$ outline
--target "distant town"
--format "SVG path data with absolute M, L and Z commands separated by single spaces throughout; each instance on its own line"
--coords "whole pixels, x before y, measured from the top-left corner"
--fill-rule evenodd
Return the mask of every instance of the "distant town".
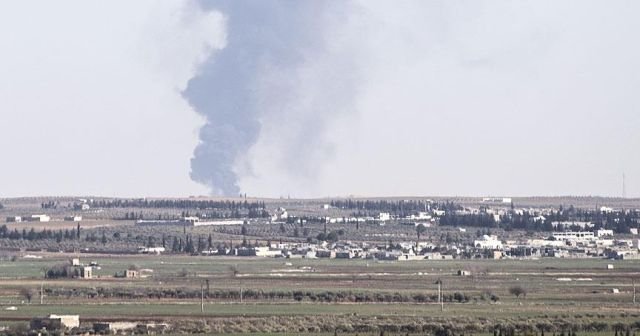
M 251 333 L 302 332 L 320 334 L 430 334 L 437 336 L 472 333 L 509 336 L 551 333 L 572 335 L 578 332 L 632 334 L 637 326 L 628 320 L 637 315 L 635 280 L 640 280 L 640 200 L 620 198 L 565 197 L 410 198 L 254 199 L 244 196 L 236 198 L 132 199 L 85 197 L 0 198 L 0 261 L 0 335 L 54 334 Z M 473 316 L 452 320 L 451 314 L 465 313 Z M 534 320 L 521 320 L 520 314 L 535 316 Z
M 80 199 L 50 200 L 41 203 L 30 214 L 4 205 L 2 211 L 7 223 L 0 227 L 0 250 L 17 252 L 65 252 L 175 254 L 246 257 L 368 259 L 396 261 L 451 259 L 578 258 L 639 259 L 640 240 L 638 229 L 640 225 L 640 210 L 603 205 L 589 207 L 561 206 L 520 207 L 512 198 L 483 198 L 474 200 L 472 205 L 447 200 L 439 201 L 428 199 L 398 200 L 365 200 L 343 199 L 320 201 L 292 201 L 280 200 L 262 201 L 234 200 L 218 201 L 141 199 L 135 200 Z M 39 223 L 37 230 L 25 223 Z

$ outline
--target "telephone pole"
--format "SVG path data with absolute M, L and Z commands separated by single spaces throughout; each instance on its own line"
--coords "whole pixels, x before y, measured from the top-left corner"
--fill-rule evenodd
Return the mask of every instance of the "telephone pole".
M 204 287 L 202 283 L 201 284 L 201 313 L 204 314 Z
M 443 299 L 442 290 L 442 283 L 441 279 L 439 279 L 435 282 L 438 286 L 438 301 L 440 304 L 441 311 L 445 310 L 444 309 Z

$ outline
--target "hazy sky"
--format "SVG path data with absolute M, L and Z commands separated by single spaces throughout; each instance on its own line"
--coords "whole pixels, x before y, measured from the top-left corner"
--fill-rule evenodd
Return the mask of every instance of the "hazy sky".
M 173 196 L 202 195 L 221 191 L 220 175 L 251 196 L 424 195 L 621 195 L 622 173 L 626 171 L 628 196 L 640 197 L 640 46 L 638 42 L 640 1 L 390 1 L 354 0 L 315 6 L 293 6 L 295 1 L 113 1 L 93 2 L 79 1 L 0 1 L 0 140 L 1 152 L 0 197 L 34 195 Z M 221 169 L 215 159 L 230 136 L 239 140 Z M 254 127 L 244 129 L 236 114 L 242 112 Z M 203 159 L 191 162 L 199 142 Z M 238 94 L 219 94 L 225 83 Z M 242 102 L 251 101 L 251 110 L 238 110 Z M 235 106 L 221 114 L 217 106 Z M 248 61 L 231 62 L 237 54 Z M 239 78 L 244 63 L 250 71 Z M 218 129 L 229 133 L 222 142 Z

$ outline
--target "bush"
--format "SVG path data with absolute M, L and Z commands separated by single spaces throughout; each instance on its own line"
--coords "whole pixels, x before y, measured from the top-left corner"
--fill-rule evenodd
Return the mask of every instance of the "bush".
M 518 298 L 521 296 L 526 297 L 527 293 L 527 292 L 523 287 L 519 286 L 509 287 L 509 293 L 515 296 Z

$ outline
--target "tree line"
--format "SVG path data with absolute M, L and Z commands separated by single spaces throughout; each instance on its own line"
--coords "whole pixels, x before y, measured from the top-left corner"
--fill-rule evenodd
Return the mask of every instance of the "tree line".
M 54 231 L 55 230 L 44 229 L 40 231 L 36 231 L 32 228 L 28 231 L 24 228 L 21 230 L 15 229 L 10 231 L 6 225 L 0 226 L 0 239 L 3 238 L 14 240 L 30 240 L 28 241 L 39 240 L 54 239 L 58 242 L 65 240 L 76 240 L 80 239 L 80 226 L 79 223 L 75 230 L 71 229 L 60 230 Z
M 146 288 L 142 289 L 105 287 L 89 288 L 72 288 L 59 287 L 45 289 L 45 295 L 49 297 L 75 297 L 124 299 L 128 300 L 143 299 L 200 299 L 202 294 L 207 299 L 230 300 L 257 300 L 266 300 L 318 302 L 391 303 L 421 303 L 438 302 L 438 294 L 387 292 L 360 292 L 348 290 L 344 291 L 313 291 L 291 290 L 272 290 L 268 291 L 256 289 L 230 290 L 221 289 L 200 291 L 200 289 L 176 288 Z M 462 292 L 455 292 L 442 295 L 444 302 L 455 303 L 467 303 L 475 298 Z M 66 274 L 74 274 L 73 268 L 68 266 L 63 267 L 60 265 L 57 269 Z M 483 300 L 482 296 L 475 299 Z

